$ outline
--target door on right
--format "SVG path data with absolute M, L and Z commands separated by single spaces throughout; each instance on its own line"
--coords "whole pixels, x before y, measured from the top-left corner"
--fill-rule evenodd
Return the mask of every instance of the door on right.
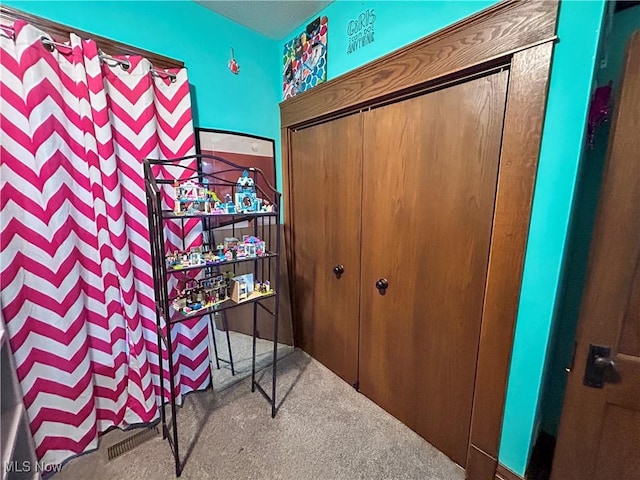
M 503 70 L 364 113 L 361 276 L 359 358 L 359 390 L 411 428 L 460 465 L 465 466 L 468 444 L 479 339 L 490 246 L 508 78 L 510 72 Z
M 640 102 L 640 31 L 632 36 L 628 49 L 620 96 L 614 120 L 590 255 L 589 271 L 581 306 L 574 364 L 569 376 L 552 472 L 552 480 L 638 480 L 640 476 Z

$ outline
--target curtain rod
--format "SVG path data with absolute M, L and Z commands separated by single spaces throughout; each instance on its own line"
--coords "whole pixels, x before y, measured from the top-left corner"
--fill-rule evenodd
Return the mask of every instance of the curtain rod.
M 108 64 L 109 60 L 120 65 L 126 72 L 131 66 L 131 61 L 115 58 L 99 51 L 99 58 L 104 62 Z M 41 41 L 50 52 L 54 49 L 64 48 L 71 49 L 69 45 L 62 43 L 56 42 L 42 35 Z M 151 74 L 159 78 L 169 78 L 173 84 L 176 80 L 177 76 L 173 73 L 154 68 L 152 63 L 152 67 L 150 70 Z M 14 27 L 0 24 L 0 30 L 6 38 L 15 39 L 15 32 Z M 8 35 L 6 31 L 10 32 Z
M 15 33 L 14 29 L 13 27 L 0 24 L 0 28 L 3 35 L 7 38 L 14 39 Z M 6 33 L 9 32 L 9 34 Z

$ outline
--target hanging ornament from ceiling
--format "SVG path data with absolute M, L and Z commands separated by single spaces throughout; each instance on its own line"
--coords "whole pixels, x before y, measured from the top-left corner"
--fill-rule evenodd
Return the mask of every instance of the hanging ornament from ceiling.
M 240 70 L 239 64 L 236 61 L 233 48 L 231 48 L 231 57 L 228 63 L 228 68 L 233 74 L 238 75 Z

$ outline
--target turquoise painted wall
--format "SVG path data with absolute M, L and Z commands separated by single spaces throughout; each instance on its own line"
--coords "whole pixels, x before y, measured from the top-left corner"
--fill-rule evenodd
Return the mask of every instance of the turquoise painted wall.
M 605 0 L 562 2 L 558 28 L 559 41 L 554 52 L 549 95 L 530 229 L 511 365 L 499 461 L 519 475 L 524 474 L 533 440 L 537 433 L 543 373 L 556 301 L 578 169 L 580 162 L 588 104 Z M 336 1 L 320 13 L 329 17 L 328 78 L 335 77 L 484 8 L 494 2 L 431 1 L 427 2 L 360 2 Z M 376 15 L 374 42 L 347 55 L 347 23 L 366 8 L 374 8 Z
M 541 430 L 553 435 L 557 434 L 563 403 L 567 377 L 564 367 L 570 363 L 572 355 L 581 298 L 585 280 L 590 242 L 594 223 L 599 191 L 609 138 L 610 122 L 602 125 L 596 130 L 591 148 L 585 149 L 578 178 L 574 210 L 572 216 L 562 284 L 563 288 L 558 304 L 557 313 L 553 328 L 552 342 L 553 348 L 547 362 L 545 372 L 544 393 L 541 412 Z M 601 57 L 606 60 L 606 65 L 601 67 L 599 58 L 596 74 L 596 83 L 600 87 L 612 81 L 614 100 L 619 92 L 625 53 L 627 43 L 632 33 L 640 28 L 640 5 L 612 15 L 610 20 L 611 30 L 607 40 L 602 40 Z M 606 30 L 609 20 L 605 19 L 602 31 Z
M 603 46 L 603 56 L 606 60 L 606 65 L 598 69 L 596 74 L 598 85 L 604 85 L 611 80 L 613 83 L 614 91 L 618 91 L 622 75 L 627 44 L 631 36 L 635 31 L 640 30 L 640 5 L 623 10 L 613 15 L 610 35 Z
M 561 9 L 558 34 L 560 39 L 554 54 L 552 77 L 526 260 L 507 397 L 500 461 L 516 473 L 523 474 L 537 427 L 542 375 L 556 300 L 571 208 L 583 141 L 584 127 L 604 0 L 564 2 Z M 190 2 L 37 2 L 10 0 L 7 4 L 47 18 L 185 61 L 195 92 L 196 125 L 242 131 L 279 139 L 279 122 L 277 102 L 281 99 L 281 54 L 284 41 L 274 42 Z M 494 1 L 442 1 L 422 2 L 334 2 L 321 13 L 329 17 L 328 76 L 333 78 L 484 8 Z M 366 8 L 376 9 L 375 42 L 347 55 L 346 24 Z M 235 77 L 225 68 L 232 45 L 241 67 L 241 74 Z
M 6 5 L 93 33 L 184 61 L 187 68 L 194 98 L 194 125 L 249 133 L 277 139 L 276 151 L 279 152 L 279 119 L 280 83 L 275 60 L 280 54 L 280 42 L 274 41 L 235 23 L 191 1 L 38 1 L 2 0 Z M 239 75 L 234 75 L 226 68 L 232 46 L 241 69 Z M 280 169 L 277 176 L 280 182 L 282 177 Z
M 559 41 L 554 52 L 548 101 L 525 265 L 520 304 L 517 321 L 499 459 L 518 474 L 524 474 L 532 442 L 537 434 L 543 371 L 556 302 L 560 291 L 559 284 L 578 169 L 584 144 L 586 118 L 591 91 L 604 5 L 602 1 L 570 1 L 561 3 L 558 30 Z
M 461 0 L 399 1 L 363 1 L 337 0 L 324 9 L 320 14 L 328 16 L 328 36 L 327 57 L 328 79 L 334 78 L 444 27 L 470 15 L 496 2 L 495 0 L 479 0 L 467 1 Z M 374 26 L 374 41 L 365 47 L 357 50 L 347 55 L 348 45 L 347 26 L 350 20 L 356 19 L 361 12 L 371 8 L 375 10 L 376 18 Z M 293 35 L 289 35 L 280 42 L 280 61 L 283 44 Z M 291 34 L 302 31 L 307 22 Z

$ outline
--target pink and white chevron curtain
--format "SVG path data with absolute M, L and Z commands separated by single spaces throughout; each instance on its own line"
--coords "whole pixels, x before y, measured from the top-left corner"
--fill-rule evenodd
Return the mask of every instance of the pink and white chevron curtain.
M 45 463 L 60 463 L 71 456 L 96 447 L 99 433 L 112 426 L 123 427 L 156 419 L 160 397 L 153 283 L 141 158 L 165 158 L 195 153 L 188 78 L 185 69 L 173 70 L 176 81 L 151 75 L 151 63 L 142 57 L 128 56 L 130 70 L 101 61 L 96 42 L 72 35 L 66 45 L 49 52 L 40 39 L 47 34 L 24 22 L 15 22 L 13 39 L 2 35 L 0 57 L 0 309 L 7 326 L 38 455 Z M 204 319 L 190 321 L 174 329 L 176 396 L 209 384 L 207 325 Z M 189 224 L 187 245 L 199 242 L 198 224 Z

